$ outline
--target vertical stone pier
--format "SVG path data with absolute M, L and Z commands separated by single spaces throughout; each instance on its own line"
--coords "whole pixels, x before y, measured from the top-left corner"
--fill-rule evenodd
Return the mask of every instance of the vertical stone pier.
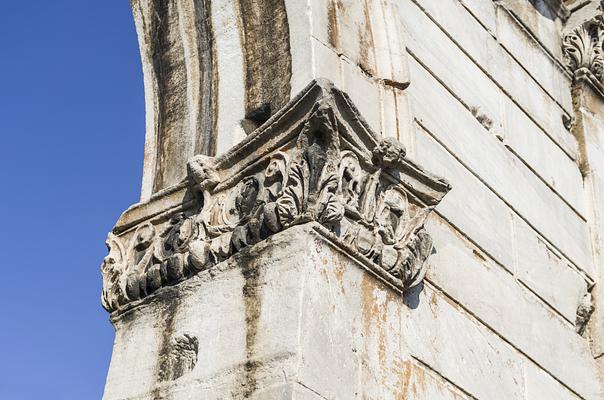
M 394 3 L 377 1 L 363 2 L 349 0 L 304 2 L 289 0 L 254 1 L 246 0 L 132 0 L 132 5 L 139 38 L 144 74 L 147 111 L 147 129 L 142 197 L 145 202 L 154 193 L 178 183 L 183 178 L 187 160 L 195 154 L 220 155 L 226 152 L 283 107 L 314 78 L 329 78 L 340 88 L 350 93 L 375 131 L 388 131 L 390 136 L 399 136 L 399 127 L 396 120 L 409 113 L 402 90 L 408 85 L 405 50 L 397 19 L 398 12 Z
M 591 0 L 131 0 L 144 71 L 147 128 L 141 201 L 124 212 L 107 238 L 109 252 L 102 265 L 103 303 L 117 332 L 104 395 L 104 400 L 266 399 L 563 400 L 601 400 L 604 309 L 600 287 L 603 276 L 602 206 L 603 50 L 604 5 Z
M 207 398 L 351 398 L 368 394 L 396 398 L 402 395 L 401 369 L 408 357 L 402 344 L 401 316 L 417 305 L 406 305 L 403 294 L 423 283 L 427 259 L 435 249 L 423 222 L 451 188 L 444 179 L 431 175 L 406 157 L 405 147 L 395 139 L 378 137 L 369 127 L 349 98 L 326 80 L 314 81 L 263 125 L 220 157 L 197 155 L 188 160 L 186 180 L 167 191 L 158 193 L 149 202 L 134 206 L 122 215 L 109 239 L 110 254 L 103 265 L 104 279 L 103 302 L 116 328 L 116 342 L 105 394 L 106 399 L 162 398 L 187 399 L 199 396 Z

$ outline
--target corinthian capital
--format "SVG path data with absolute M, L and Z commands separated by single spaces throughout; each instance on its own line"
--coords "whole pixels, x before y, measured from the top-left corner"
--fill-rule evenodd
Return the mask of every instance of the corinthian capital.
M 567 64 L 576 78 L 580 76 L 587 76 L 597 82 L 601 83 L 603 78 L 604 64 L 603 54 L 604 32 L 604 23 L 601 17 L 598 17 L 585 22 L 566 34 L 563 40 L 563 49 Z
M 346 94 L 338 90 L 329 81 L 320 80 L 313 82 L 299 95 L 241 143 L 220 157 L 194 156 L 187 165 L 187 179 L 155 196 L 150 201 L 130 208 L 118 222 L 107 243 L 110 251 L 103 264 L 103 306 L 111 312 L 130 306 L 164 287 L 176 284 L 206 270 L 219 270 L 218 265 L 227 261 L 237 253 L 253 251 L 252 246 L 297 225 L 307 224 L 400 292 L 419 284 L 424 277 L 427 259 L 432 252 L 432 239 L 424 227 L 424 220 L 451 188 L 445 180 L 429 173 L 407 158 L 404 146 L 394 138 L 384 138 L 371 131 Z

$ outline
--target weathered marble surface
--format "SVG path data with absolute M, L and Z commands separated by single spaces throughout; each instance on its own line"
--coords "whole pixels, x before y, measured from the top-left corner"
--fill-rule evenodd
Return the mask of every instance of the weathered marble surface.
M 379 103 L 387 96 L 393 104 L 408 83 L 404 45 L 398 25 L 396 7 L 393 2 L 313 1 L 306 4 L 297 0 L 168 0 L 133 0 L 132 5 L 140 44 L 144 74 L 147 115 L 145 162 L 141 200 L 148 200 L 152 194 L 178 183 L 184 176 L 184 169 L 189 158 L 196 154 L 222 155 L 279 110 L 312 79 L 327 78 L 349 92 L 375 130 L 380 130 L 383 119 L 395 120 L 397 114 L 406 112 L 403 98 L 398 99 L 400 111 L 394 108 L 382 109 Z M 367 90 L 362 97 L 351 89 L 362 83 Z M 396 137 L 396 123 L 392 134 Z M 328 68 L 334 68 L 332 75 Z
M 165 286 L 175 284 L 215 265 L 245 248 L 293 226 L 312 221 L 318 222 L 333 232 L 341 242 L 382 269 L 393 284 L 404 290 L 418 285 L 425 274 L 425 262 L 432 250 L 432 240 L 423 227 L 423 221 L 451 188 L 446 181 L 427 172 L 407 158 L 404 146 L 394 139 L 382 139 L 371 131 L 347 96 L 327 81 L 321 80 L 312 83 L 265 124 L 220 158 L 196 155 L 187 163 L 188 176 L 175 190 L 180 193 L 175 199 L 162 192 L 148 203 L 126 212 L 108 238 L 109 254 L 103 264 L 103 305 L 110 312 L 119 310 Z
M 387 282 L 372 272 L 369 264 L 355 260 L 355 256 L 339 245 L 328 231 L 314 222 L 278 233 L 268 240 L 247 248 L 231 258 L 179 285 L 162 289 L 132 309 L 115 316 L 116 340 L 104 399 L 217 399 L 232 398 L 279 399 L 370 398 L 381 399 L 422 398 L 430 392 L 456 393 L 450 386 L 438 379 L 426 382 L 421 377 L 427 375 L 413 358 L 406 337 L 416 337 L 407 331 L 420 329 L 421 321 L 410 321 L 411 327 L 400 324 L 418 308 L 440 301 L 423 296 L 419 300 L 412 297 L 407 300 Z M 437 318 L 426 309 L 420 313 L 427 319 Z M 433 331 L 434 335 L 444 338 L 445 331 Z
M 602 147 L 604 91 L 602 83 L 602 6 L 600 1 L 518 0 L 309 0 L 136 0 L 132 2 L 142 51 L 147 107 L 147 141 L 141 202 L 123 213 L 109 241 L 111 251 L 105 262 L 105 304 L 117 329 L 116 342 L 105 398 L 112 399 L 258 398 L 335 399 L 600 399 L 604 342 L 604 304 L 600 290 L 602 257 Z M 327 77 L 348 95 L 335 91 L 324 108 L 317 93 L 331 92 L 320 85 L 296 98 L 310 80 Z M 454 189 L 444 197 L 447 186 L 422 168 L 445 177 Z M 390 183 L 403 189 L 387 194 Z M 315 140 L 319 131 L 329 140 Z
M 216 398 L 290 398 L 295 388 L 287 377 L 299 374 L 298 384 L 316 393 L 326 392 L 328 397 L 351 398 L 366 390 L 381 398 L 399 398 L 407 388 L 398 372 L 399 356 L 385 364 L 385 353 L 391 344 L 367 342 L 363 345 L 381 354 L 366 377 L 356 378 L 362 369 L 353 355 L 362 344 L 349 344 L 328 358 L 324 355 L 334 336 L 319 328 L 317 315 L 328 316 L 330 304 L 318 304 L 316 310 L 305 305 L 315 297 L 319 302 L 326 297 L 320 290 L 321 281 L 309 285 L 309 300 L 300 305 L 301 288 L 292 286 L 307 281 L 306 274 L 318 265 L 333 271 L 334 256 L 344 264 L 360 265 L 355 281 L 368 273 L 403 307 L 402 294 L 422 284 L 427 259 L 433 252 L 432 239 L 423 226 L 425 220 L 451 188 L 444 179 L 432 175 L 407 158 L 404 146 L 394 139 L 382 139 L 370 129 L 348 97 L 324 79 L 311 84 L 243 142 L 218 158 L 196 155 L 187 163 L 188 177 L 171 190 L 157 193 L 150 201 L 133 207 L 123 214 L 108 239 L 109 253 L 103 264 L 103 306 L 112 313 L 117 338 L 105 398 L 185 398 L 200 395 Z M 339 303 L 358 302 L 346 314 L 333 319 L 340 337 L 349 331 L 337 318 L 347 319 L 366 306 L 356 283 L 349 290 L 350 299 L 333 298 Z M 218 343 L 211 344 L 223 358 L 199 356 L 208 343 L 208 336 L 200 337 L 199 331 L 212 324 L 204 319 L 214 320 Z M 389 336 L 389 330 L 400 329 L 400 316 L 393 310 L 394 325 L 376 326 L 367 321 L 358 341 L 368 339 L 374 328 Z M 207 377 L 186 385 L 180 378 L 193 372 Z M 256 341 L 268 341 L 266 353 L 255 354 Z M 244 334 L 246 350 L 242 355 L 237 348 L 238 335 Z M 259 326 L 261 314 L 268 312 L 271 326 Z M 269 294 L 264 286 L 292 289 Z M 318 258 L 325 246 L 338 250 Z M 238 317 L 237 303 L 242 301 L 244 318 Z M 352 369 L 333 372 L 344 362 Z M 212 305 L 216 300 L 222 303 L 220 312 Z M 144 357 L 144 367 L 136 369 L 140 357 Z M 198 367 L 200 360 L 205 360 L 205 369 Z

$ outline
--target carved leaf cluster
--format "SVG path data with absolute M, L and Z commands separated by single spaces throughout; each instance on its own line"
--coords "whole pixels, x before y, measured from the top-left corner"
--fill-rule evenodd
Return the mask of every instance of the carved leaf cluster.
M 604 34 L 604 23 L 599 19 L 594 19 L 583 24 L 567 34 L 563 39 L 563 47 L 564 53 L 568 67 L 574 72 L 583 69 L 587 70 L 600 82 L 604 79 L 604 60 L 603 56 Z
M 222 172 L 212 157 L 196 156 L 187 163 L 189 191 L 194 194 L 195 206 L 172 215 L 166 223 L 143 223 L 134 230 L 126 246 L 116 235 L 110 234 L 107 243 L 110 252 L 102 264 L 103 282 L 103 306 L 109 311 L 114 311 L 127 304 L 147 296 L 164 286 L 171 285 L 209 268 L 238 252 L 294 225 L 313 221 L 327 228 L 336 236 L 344 247 L 371 262 L 391 276 L 403 290 L 418 284 L 425 274 L 425 263 L 432 250 L 432 240 L 423 227 L 423 221 L 432 208 L 419 201 L 403 184 L 406 151 L 402 144 L 393 139 L 383 139 L 369 153 L 340 143 L 340 126 L 330 103 L 319 101 L 301 128 L 294 145 L 271 153 L 258 162 L 252 172 L 236 176 L 233 185 L 220 186 Z

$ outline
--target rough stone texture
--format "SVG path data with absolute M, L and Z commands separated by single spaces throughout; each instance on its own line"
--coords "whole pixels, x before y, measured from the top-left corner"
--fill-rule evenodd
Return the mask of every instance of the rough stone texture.
M 147 112 L 147 134 L 142 194 L 142 201 L 149 200 L 152 195 L 177 183 L 183 178 L 186 162 L 194 154 L 218 155 L 223 154 L 280 109 L 312 79 L 328 78 L 350 94 L 374 130 L 382 131 L 388 118 L 395 121 L 405 103 L 383 108 L 382 103 L 387 91 L 404 89 L 408 84 L 405 50 L 394 4 L 389 2 L 315 1 L 305 7 L 297 0 L 256 1 L 238 0 L 134 0 L 132 4 L 139 37 L 144 71 Z M 362 82 L 375 97 L 356 97 L 358 83 Z M 396 136 L 409 126 L 394 124 L 389 135 Z M 327 65 L 336 69 L 329 75 L 324 69 Z
M 103 263 L 103 305 L 110 312 L 117 311 L 165 286 L 175 284 L 228 258 L 245 248 L 293 226 L 312 221 L 317 221 L 333 232 L 339 241 L 380 268 L 392 284 L 405 290 L 419 284 L 425 275 L 425 261 L 432 251 L 432 240 L 423 227 L 423 221 L 451 188 L 446 181 L 427 172 L 407 158 L 404 146 L 394 138 L 379 138 L 362 119 L 348 97 L 325 80 L 312 83 L 290 103 L 244 141 L 221 157 L 195 156 L 187 164 L 188 180 L 180 188 L 180 202 L 172 205 L 154 201 L 138 208 L 151 208 L 154 202 L 165 208 L 147 220 L 139 221 L 136 208 L 125 213 L 108 238 L 109 255 Z
M 317 225 L 307 224 L 277 234 L 266 241 L 247 248 L 232 258 L 176 286 L 164 288 L 112 320 L 117 328 L 114 354 L 107 382 L 106 399 L 188 399 L 192 396 L 207 398 L 297 398 L 290 393 L 306 389 L 310 398 L 434 399 L 439 397 L 455 399 L 469 398 L 456 385 L 464 387 L 476 398 L 521 399 L 523 387 L 516 384 L 515 377 L 521 375 L 524 361 L 521 355 L 471 319 L 458 307 L 451 304 L 432 288 L 403 296 L 330 238 L 329 234 Z M 172 349 L 173 337 L 195 337 L 200 343 L 195 368 L 172 380 L 165 379 L 161 361 Z M 442 371 L 444 377 L 425 370 L 424 363 L 434 365 Z M 451 347 L 451 337 L 459 337 L 459 344 Z M 131 343 L 142 343 L 144 347 L 134 347 Z
M 132 0 L 141 49 L 147 106 L 147 134 L 141 202 L 127 209 L 108 238 L 109 253 L 103 264 L 103 304 L 112 314 L 117 336 L 104 399 L 456 399 L 506 400 L 601 399 L 604 374 L 603 218 L 604 214 L 604 4 L 594 0 Z

